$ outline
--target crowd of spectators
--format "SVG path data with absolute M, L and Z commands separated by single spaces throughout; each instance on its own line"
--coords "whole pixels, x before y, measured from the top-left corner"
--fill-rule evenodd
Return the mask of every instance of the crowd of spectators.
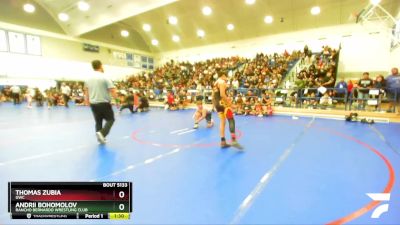
M 340 78 L 332 90 L 327 88 L 331 88 L 322 85 L 317 88 L 303 88 L 303 93 L 302 102 L 303 106 L 315 108 L 319 106 L 324 107 L 335 106 L 336 103 L 349 104 L 347 105 L 353 109 L 360 110 L 365 110 L 368 105 L 373 110 L 382 111 L 382 103 L 387 103 L 387 112 L 394 112 L 394 105 L 399 102 L 400 92 L 400 75 L 397 68 L 392 68 L 391 73 L 385 77 L 381 74 L 378 74 L 372 79 L 369 72 L 364 72 L 360 77 L 360 79 L 350 79 L 346 82 L 344 78 Z
M 151 72 L 145 72 L 129 76 L 126 80 L 114 82 L 119 96 L 114 102 L 117 106 L 130 105 L 137 98 L 135 106 L 140 106 L 140 102 L 157 101 L 165 103 L 166 107 L 172 110 L 182 109 L 198 100 L 203 100 L 207 103 L 211 103 L 212 86 L 218 77 L 218 71 L 225 71 L 228 75 L 228 84 L 231 88 L 229 94 L 232 98 L 234 109 L 237 114 L 252 115 L 271 115 L 273 105 L 284 103 L 288 99 L 296 104 L 300 103 L 308 107 L 327 106 L 340 102 L 346 102 L 351 98 L 358 98 L 357 104 L 362 110 L 365 105 L 365 99 L 371 97 L 369 89 L 380 89 L 378 97 L 386 96 L 394 98 L 392 92 L 383 92 L 386 86 L 384 77 L 380 74 L 374 81 L 369 78 L 369 74 L 365 73 L 360 81 L 350 81 L 345 82 L 343 78 L 336 82 L 337 76 L 338 50 L 324 45 L 320 53 L 313 54 L 306 45 L 303 51 L 294 51 L 290 54 L 286 51 L 281 54 L 274 53 L 270 55 L 261 53 L 252 58 L 235 57 L 217 58 L 194 63 L 170 61 Z M 34 99 L 38 106 L 42 106 L 45 101 L 49 107 L 56 106 L 67 106 L 70 99 L 78 105 L 84 105 L 83 82 L 69 82 L 58 82 L 57 86 L 44 91 L 29 87 L 7 86 L 2 89 L 1 101 L 13 101 L 15 105 L 20 103 L 22 99 L 27 99 L 29 108 L 31 103 Z M 296 60 L 300 60 L 300 70 L 297 74 L 294 92 L 277 91 L 290 68 Z
M 282 54 L 276 54 L 269 55 L 261 53 L 251 59 L 238 57 L 220 58 L 193 63 L 185 62 L 176 62 L 172 60 L 151 73 L 143 73 L 131 76 L 126 81 L 116 82 L 116 87 L 122 94 L 121 98 L 124 98 L 125 93 L 134 90 L 140 91 L 151 100 L 156 101 L 165 102 L 168 109 L 173 110 L 182 109 L 193 103 L 197 100 L 204 100 L 209 103 L 211 102 L 211 92 L 213 84 L 218 77 L 217 71 L 227 71 L 229 79 L 228 83 L 232 88 L 232 97 L 235 96 L 233 104 L 239 99 L 247 96 L 248 100 L 248 106 L 254 109 L 257 103 L 257 99 L 261 99 L 261 95 L 260 90 L 267 95 L 270 96 L 269 90 L 276 88 L 280 85 L 289 68 L 289 64 L 300 58 L 301 51 L 294 51 L 291 55 L 286 51 Z M 250 90 L 242 94 L 241 89 Z M 241 111 L 241 105 L 240 100 L 238 110 Z M 242 114 L 255 114 L 250 112 Z
M 71 99 L 76 105 L 83 105 L 84 101 L 83 82 L 72 81 L 68 82 L 58 82 L 57 87 L 52 87 L 45 90 L 41 90 L 36 87 L 21 85 L 3 86 L 0 97 L 0 101 L 4 102 L 9 101 L 13 102 L 15 105 L 20 104 L 24 100 L 26 100 L 28 104 L 27 107 L 30 108 L 32 107 L 32 102 L 35 101 L 37 106 L 42 107 L 46 101 L 48 109 L 54 106 L 63 106 L 68 107 L 68 103 Z
M 359 80 L 354 84 L 350 80 L 348 84 L 342 87 L 347 89 L 349 93 L 350 103 L 354 102 L 357 109 L 360 110 L 365 110 L 366 106 L 369 105 L 373 107 L 377 110 L 380 110 L 381 104 L 384 100 L 389 102 L 387 112 L 394 112 L 394 108 L 395 104 L 399 102 L 400 92 L 400 76 L 398 68 L 392 68 L 390 74 L 385 78 L 382 74 L 378 74 L 375 79 L 371 79 L 369 72 L 364 72 L 360 80 Z M 342 78 L 341 82 L 345 83 Z
M 258 90 L 266 90 L 276 88 L 281 83 L 289 68 L 289 63 L 299 59 L 301 51 L 294 51 L 291 55 L 286 51 L 282 54 L 276 54 L 269 55 L 261 53 L 252 58 L 235 57 L 217 58 L 194 63 L 184 62 L 176 62 L 172 60 L 151 72 L 146 72 L 130 76 L 126 80 L 115 82 L 119 97 L 115 100 L 115 104 L 120 105 L 132 105 L 132 96 L 141 99 L 146 98 L 151 101 L 156 101 L 165 102 L 169 109 L 174 110 L 184 108 L 198 100 L 204 100 L 209 103 L 211 102 L 211 92 L 213 84 L 218 77 L 217 72 L 222 71 L 227 72 L 229 78 L 228 82 L 232 90 L 231 96 L 235 95 L 234 101 L 240 114 L 242 110 L 244 114 L 255 114 L 257 104 L 266 104 Z M 27 99 L 28 103 L 28 107 L 31 107 L 31 99 L 36 101 L 38 106 L 42 106 L 46 100 L 49 107 L 54 106 L 67 106 L 70 99 L 80 106 L 84 102 L 83 89 L 83 83 L 77 82 L 64 82 L 57 85 L 58 88 L 53 88 L 43 91 L 35 90 L 31 92 L 32 88 L 24 87 L 20 87 L 18 93 L 13 94 L 11 90 L 14 87 L 7 87 L 3 88 L 3 100 L 9 100 L 16 99 L 15 104 L 19 103 L 21 99 Z M 239 91 L 241 88 L 251 90 L 245 93 Z M 266 93 L 265 96 L 270 96 L 270 93 Z
M 151 73 L 144 73 L 132 76 L 123 82 L 117 83 L 118 89 L 127 89 L 127 88 L 151 90 L 157 96 L 164 92 L 171 91 L 175 94 L 179 94 L 182 90 L 186 92 L 189 90 L 196 90 L 199 92 L 206 90 L 211 90 L 213 84 L 217 78 L 217 71 L 221 70 L 228 71 L 229 79 L 229 83 L 235 89 L 241 88 L 260 89 L 277 88 L 287 71 L 289 62 L 298 58 L 299 53 L 295 52 L 291 55 L 286 52 L 282 55 L 276 54 L 272 55 L 258 54 L 252 59 L 238 57 L 220 58 L 194 63 L 184 62 L 176 62 L 172 60 Z
M 368 72 L 363 73 L 359 80 L 353 80 L 349 79 L 347 82 L 342 78 L 337 78 L 337 68 L 339 51 L 328 46 L 323 46 L 321 51 L 315 54 L 311 53 L 306 45 L 301 55 L 301 68 L 296 77 L 295 85 L 298 91 L 294 94 L 297 97 L 301 96 L 300 102 L 302 106 L 314 108 L 324 108 L 337 105 L 336 103 L 347 103 L 359 110 L 365 110 L 368 100 L 372 100 L 376 99 L 378 101 L 370 101 L 370 105 L 377 110 L 380 110 L 381 103 L 385 100 L 389 102 L 389 111 L 393 111 L 393 100 L 395 100 L 396 85 L 386 86 L 385 77 L 381 74 L 377 74 L 373 81 Z M 398 74 L 397 68 L 392 68 L 392 74 Z
M 315 106 L 319 104 L 331 104 L 333 97 L 338 93 L 329 88 L 334 88 L 336 80 L 337 75 L 338 51 L 328 46 L 323 46 L 322 51 L 318 53 L 313 55 L 306 45 L 304 49 L 301 56 L 301 63 L 302 69 L 298 72 L 297 77 L 295 84 L 298 89 L 305 89 L 306 91 L 297 94 L 302 95 L 303 99 L 303 104 L 310 106 Z M 319 102 L 317 97 L 320 97 Z

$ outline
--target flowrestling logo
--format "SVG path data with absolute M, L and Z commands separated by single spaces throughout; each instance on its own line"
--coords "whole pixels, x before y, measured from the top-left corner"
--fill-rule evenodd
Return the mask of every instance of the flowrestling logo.
M 386 202 L 390 201 L 390 193 L 367 193 L 367 197 L 368 195 L 372 200 L 377 201 Z M 382 204 L 376 207 L 374 211 L 372 213 L 371 218 L 376 219 L 380 218 L 380 216 L 384 213 L 389 211 L 389 204 L 387 203 L 383 204 Z

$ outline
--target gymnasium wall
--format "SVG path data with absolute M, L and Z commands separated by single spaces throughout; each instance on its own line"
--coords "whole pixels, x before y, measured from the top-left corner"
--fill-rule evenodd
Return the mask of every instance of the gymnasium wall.
M 390 42 L 389 35 L 387 31 L 375 25 L 367 27 L 356 24 L 320 28 L 263 37 L 201 47 L 163 53 L 156 56 L 156 61 L 162 64 L 172 59 L 180 61 L 187 60 L 194 62 L 216 57 L 239 56 L 251 57 L 260 52 L 268 53 L 268 54 L 276 52 L 281 53 L 286 49 L 290 52 L 293 50 L 302 50 L 306 43 L 313 52 L 320 52 L 323 45 L 328 45 L 337 48 L 341 45 L 341 50 L 339 70 L 339 76 L 349 77 L 357 76 L 364 71 L 368 71 L 374 73 L 382 73 L 390 70 L 391 63 Z
M 390 59 L 391 57 L 390 63 L 391 67 L 395 67 L 400 68 L 400 46 L 399 46 L 391 52 L 391 56 Z
M 136 50 L 108 44 L 95 42 L 66 36 L 35 29 L 0 22 L 0 28 L 9 31 L 15 31 L 27 34 L 33 34 L 41 37 L 42 52 L 42 56 L 35 56 L 5 52 L 0 52 L 0 61 L 2 62 L 0 68 L 0 77 L 3 83 L 5 79 L 11 80 L 22 79 L 51 79 L 80 80 L 84 79 L 87 74 L 91 72 L 91 67 L 90 62 L 94 59 L 98 59 L 102 61 L 105 66 L 106 73 L 113 79 L 121 79 L 129 75 L 139 73 L 142 69 L 135 68 L 126 66 L 126 60 L 122 60 L 116 59 L 113 55 L 113 51 L 134 53 L 149 56 L 153 55 L 150 53 Z M 83 43 L 87 43 L 100 46 L 100 51 L 97 53 L 83 51 Z

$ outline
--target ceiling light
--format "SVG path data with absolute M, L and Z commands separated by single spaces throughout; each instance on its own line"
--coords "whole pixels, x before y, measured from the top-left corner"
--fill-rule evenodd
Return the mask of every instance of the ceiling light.
M 147 32 L 151 31 L 151 25 L 147 24 L 143 24 L 143 30 Z
M 245 3 L 249 5 L 251 5 L 255 3 L 255 0 L 245 0 Z
M 205 6 L 204 8 L 203 6 L 202 13 L 207 16 L 211 14 L 212 13 L 212 9 L 208 6 Z
M 125 30 L 122 30 L 121 32 L 121 36 L 126 37 L 130 36 L 129 35 L 129 31 Z
M 370 0 L 371 4 L 376 5 L 377 5 L 382 1 L 380 0 Z
M 200 30 L 202 29 L 198 30 L 197 31 L 197 36 L 201 38 L 202 38 L 206 35 L 205 34 L 204 30 Z
M 232 24 L 228 24 L 227 27 L 227 29 L 231 31 L 232 30 L 234 29 L 234 25 Z
M 58 17 L 61 21 L 65 21 L 64 22 L 69 20 L 69 15 L 65 13 L 60 13 L 59 12 Z
M 174 16 L 170 16 L 168 19 L 168 23 L 174 25 L 176 25 L 178 23 L 178 19 Z
M 151 41 L 152 45 L 157 46 L 159 43 L 159 41 L 155 39 L 154 39 Z
M 264 18 L 264 22 L 268 24 L 271 24 L 273 21 L 273 17 L 271 16 L 267 16 Z
M 315 6 L 311 8 L 311 13 L 312 15 L 316 15 L 320 14 L 320 12 L 321 10 L 319 6 Z
M 79 1 L 78 4 L 78 8 L 82 11 L 88 11 L 90 8 L 90 6 L 87 2 L 83 1 Z
M 172 40 L 175 42 L 179 42 L 180 41 L 180 37 L 177 35 L 173 35 Z
M 36 12 L 35 11 L 35 6 L 31 4 L 27 3 L 28 4 L 24 4 L 23 8 L 25 12 L 30 13 Z

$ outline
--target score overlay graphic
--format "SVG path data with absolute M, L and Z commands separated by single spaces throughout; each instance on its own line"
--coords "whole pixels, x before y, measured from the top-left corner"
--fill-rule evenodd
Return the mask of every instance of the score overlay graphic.
M 11 219 L 121 219 L 129 219 L 132 211 L 132 182 L 9 182 L 8 187 L 8 211 L 11 215 Z

